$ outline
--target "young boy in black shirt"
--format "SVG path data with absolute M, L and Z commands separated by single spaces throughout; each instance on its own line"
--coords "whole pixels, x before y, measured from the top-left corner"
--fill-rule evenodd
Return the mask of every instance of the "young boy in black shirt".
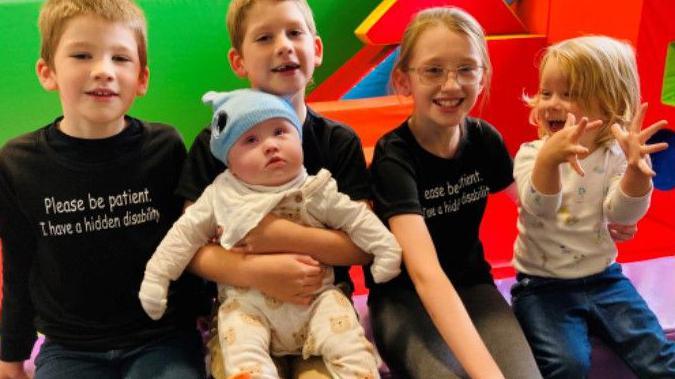
M 130 0 L 48 0 L 42 8 L 39 23 L 42 39 L 41 57 L 37 63 L 37 75 L 44 89 L 59 92 L 63 115 L 47 126 L 9 141 L 0 152 L 0 235 L 3 245 L 3 274 L 2 333 L 0 356 L 0 376 L 26 378 L 22 362 L 29 358 L 38 330 L 47 337 L 36 360 L 36 378 L 116 378 L 139 377 L 168 378 L 201 378 L 205 377 L 201 341 L 195 329 L 195 292 L 198 285 L 196 278 L 185 277 L 170 289 L 172 300 L 166 318 L 153 322 L 143 311 L 136 295 L 146 263 L 156 246 L 181 212 L 183 202 L 173 194 L 186 153 L 180 135 L 169 126 L 141 121 L 125 115 L 136 97 L 147 91 L 148 79 L 145 19 L 141 10 Z

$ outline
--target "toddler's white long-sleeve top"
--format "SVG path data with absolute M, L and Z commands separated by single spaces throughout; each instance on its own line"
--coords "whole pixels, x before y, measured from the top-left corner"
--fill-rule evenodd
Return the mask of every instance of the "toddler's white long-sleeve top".
M 519 233 L 515 243 L 514 265 L 517 271 L 536 276 L 562 278 L 580 278 L 600 272 L 615 261 L 617 250 L 607 228 L 607 223 L 634 224 L 645 214 L 649 206 L 651 191 L 642 197 L 634 198 L 623 193 L 619 184 L 627 165 L 624 154 L 616 142 L 607 147 L 600 147 L 580 162 L 585 172 L 585 176 L 578 175 L 569 164 L 560 164 L 562 189 L 559 193 L 550 195 L 540 193 L 530 182 L 535 161 L 544 141 L 538 140 L 523 144 L 516 155 L 514 162 L 514 176 L 518 192 L 519 204 L 518 229 Z

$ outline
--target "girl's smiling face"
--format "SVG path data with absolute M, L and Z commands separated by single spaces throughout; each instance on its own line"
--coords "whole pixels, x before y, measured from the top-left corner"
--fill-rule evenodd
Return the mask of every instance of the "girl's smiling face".
M 481 93 L 484 84 L 483 65 L 479 51 L 468 36 L 451 30 L 442 24 L 437 24 L 422 32 L 419 36 L 413 48 L 408 68 L 405 72 L 399 69 L 395 72 L 394 80 L 398 90 L 403 96 L 412 96 L 414 101 L 414 119 L 421 125 L 428 125 L 440 127 L 453 127 L 459 125 L 472 109 Z M 458 80 L 458 70 L 478 70 L 478 77 L 474 83 L 459 84 L 465 80 Z M 430 70 L 440 71 L 446 70 L 445 80 L 440 80 L 432 82 L 424 79 L 424 73 Z M 459 71 L 459 75 L 467 74 Z

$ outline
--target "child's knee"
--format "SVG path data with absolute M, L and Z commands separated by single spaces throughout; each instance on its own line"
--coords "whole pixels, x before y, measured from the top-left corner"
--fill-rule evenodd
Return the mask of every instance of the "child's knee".
M 584 358 L 574 354 L 566 354 L 562 353 L 550 359 L 543 360 L 537 359 L 542 375 L 547 378 L 583 378 L 587 377 L 590 370 L 590 358 L 588 357 Z

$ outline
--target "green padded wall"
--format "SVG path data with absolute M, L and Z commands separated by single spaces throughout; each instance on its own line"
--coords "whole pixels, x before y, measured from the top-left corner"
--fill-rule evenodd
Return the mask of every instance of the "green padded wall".
M 665 66 L 664 79 L 662 94 L 662 102 L 668 105 L 675 106 L 675 43 L 669 43 Z
M 246 86 L 247 82 L 237 79 L 229 68 L 226 55 L 230 45 L 224 24 L 225 12 L 230 0 L 136 0 L 146 13 L 149 26 L 149 45 L 150 89 L 146 96 L 137 100 L 130 113 L 140 118 L 170 123 L 180 130 L 188 145 L 197 133 L 210 120 L 209 109 L 200 102 L 201 95 L 208 90 L 227 90 Z M 46 124 L 60 114 L 57 94 L 45 92 L 40 86 L 34 72 L 34 66 L 39 54 L 39 37 L 36 23 L 42 0 L 0 0 L 0 104 L 0 144 L 4 144 L 8 139 Z M 380 0 L 308 0 L 315 16 L 318 29 L 325 46 L 324 65 L 315 72 L 315 83 L 320 83 L 361 48 L 361 44 L 353 34 L 354 29 L 378 4 Z

